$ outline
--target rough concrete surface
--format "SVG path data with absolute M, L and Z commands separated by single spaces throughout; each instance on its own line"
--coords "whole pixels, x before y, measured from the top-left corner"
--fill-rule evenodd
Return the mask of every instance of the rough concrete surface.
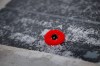
M 8 46 L 0 45 L 0 66 L 81 66 L 79 65 L 84 66 L 100 66 L 100 64 L 98 63 L 92 63 L 84 61 L 80 60 L 82 59 L 77 59 L 69 57 L 64 57 L 51 54 L 37 51 L 30 50 L 22 49 L 17 48 Z

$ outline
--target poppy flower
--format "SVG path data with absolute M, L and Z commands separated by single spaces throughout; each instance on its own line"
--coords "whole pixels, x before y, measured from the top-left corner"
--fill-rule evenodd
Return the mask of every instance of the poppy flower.
M 65 39 L 65 36 L 63 32 L 59 30 L 55 29 L 56 30 L 51 30 L 46 33 L 44 37 L 44 40 L 47 45 L 54 46 L 58 45 L 63 43 Z

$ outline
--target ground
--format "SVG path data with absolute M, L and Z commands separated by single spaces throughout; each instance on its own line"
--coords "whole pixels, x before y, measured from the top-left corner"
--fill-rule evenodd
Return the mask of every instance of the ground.
M 17 48 L 8 46 L 0 45 L 0 65 L 3 66 L 80 66 L 81 63 L 81 66 L 100 66 L 100 63 L 92 63 L 84 61 L 83 61 L 80 59 L 73 58 L 69 57 L 63 57 L 52 54 L 42 52 L 30 50 L 22 49 Z
M 51 53 L 58 55 L 67 57 L 71 57 L 80 58 L 86 61 L 95 62 L 99 62 L 100 60 L 100 18 L 100 5 L 99 7 L 100 2 L 97 0 L 75 0 L 11 0 L 4 8 L 0 10 L 0 44 L 8 45 L 18 47 L 23 48 L 40 51 L 44 52 Z M 67 38 L 68 36 L 68 40 L 67 40 L 61 45 L 53 47 L 51 47 L 45 44 L 44 39 L 44 34 L 51 29 L 58 29 L 64 32 L 66 36 Z

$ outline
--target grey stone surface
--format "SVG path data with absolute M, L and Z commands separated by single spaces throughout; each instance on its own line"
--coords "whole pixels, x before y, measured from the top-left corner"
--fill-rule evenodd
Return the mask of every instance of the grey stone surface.
M 95 62 L 99 62 L 100 60 L 100 20 L 100 14 L 99 10 L 100 6 L 99 7 L 100 2 L 97 0 L 75 0 L 12 0 L 11 2 L 7 4 L 7 5 L 4 9 L 0 10 L 0 43 L 3 44 L 24 48 L 35 50 L 42 51 L 49 53 L 51 53 L 63 56 L 70 56 L 80 58 L 87 61 Z M 44 41 L 43 37 L 45 32 L 51 29 L 58 29 L 64 32 L 65 34 L 68 38 L 62 45 L 54 47 L 47 46 L 44 42 Z M 97 52 L 97 54 L 95 58 L 86 57 L 87 52 Z

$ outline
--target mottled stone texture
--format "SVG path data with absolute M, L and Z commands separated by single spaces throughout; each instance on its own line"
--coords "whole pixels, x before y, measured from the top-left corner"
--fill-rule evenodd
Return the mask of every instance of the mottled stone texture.
M 24 48 L 41 51 L 57 54 L 63 56 L 71 56 L 83 59 L 84 60 L 94 62 L 99 62 L 100 60 L 100 20 L 100 1 L 98 0 L 12 0 L 11 2 L 7 4 L 7 5 L 4 9 L 0 10 L 0 43 L 3 44 L 19 47 Z M 59 29 L 63 31 L 68 38 L 68 40 L 64 42 L 61 46 L 50 47 L 45 44 L 43 38 L 43 34 L 41 33 L 45 33 L 46 30 L 50 30 L 51 29 Z

